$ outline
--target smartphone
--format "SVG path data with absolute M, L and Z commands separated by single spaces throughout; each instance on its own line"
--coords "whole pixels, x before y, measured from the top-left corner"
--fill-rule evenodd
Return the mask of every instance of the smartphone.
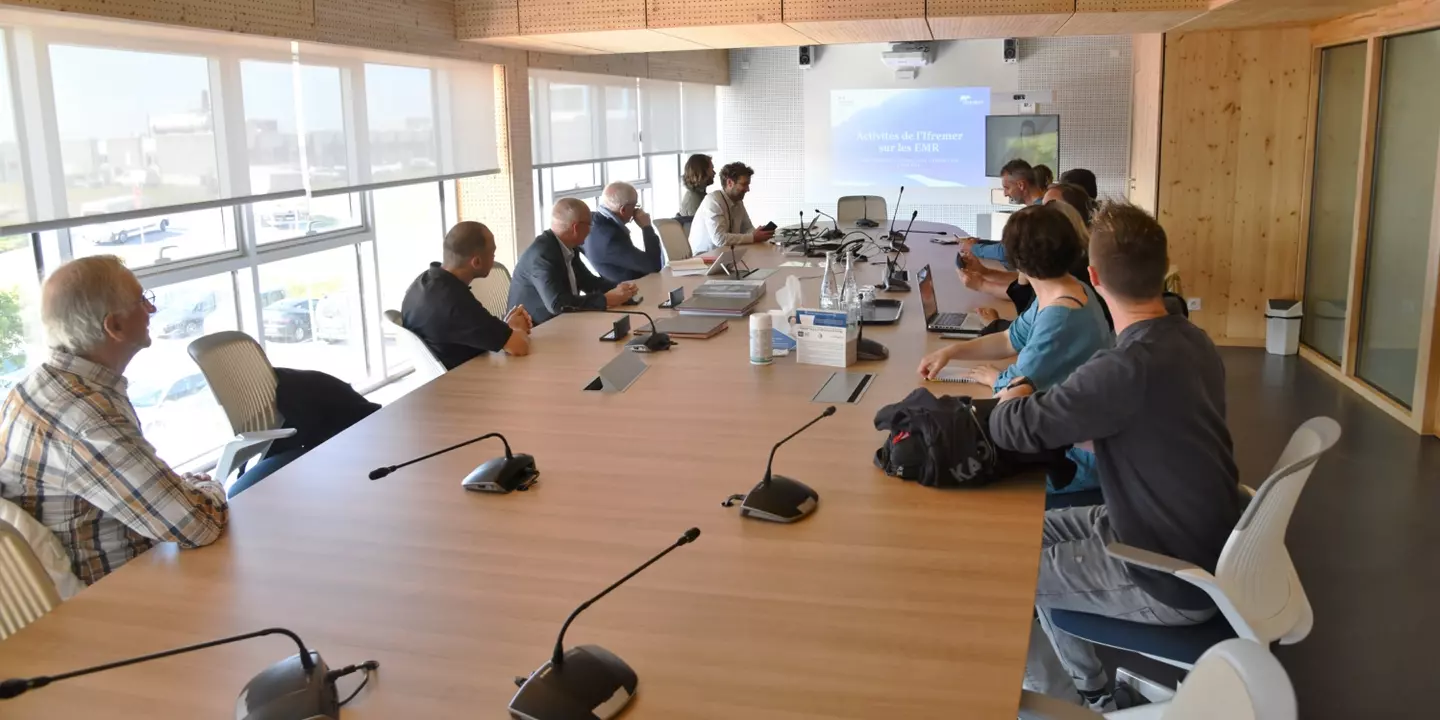
M 777 227 L 775 222 L 771 221 L 760 229 L 764 230 L 773 232 Z

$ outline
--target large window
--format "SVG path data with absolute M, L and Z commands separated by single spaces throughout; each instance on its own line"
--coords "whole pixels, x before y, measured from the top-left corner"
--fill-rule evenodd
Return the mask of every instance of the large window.
M 237 329 L 256 338 L 274 366 L 325 371 L 364 391 L 402 377 L 412 365 L 380 320 L 383 308 L 398 308 L 407 284 L 440 254 L 444 228 L 460 218 L 454 180 L 496 172 L 493 66 L 184 29 L 6 11 L 16 26 L 0 26 L 0 385 L 9 388 L 48 355 L 38 317 L 41 280 L 71 258 L 106 254 L 118 255 L 156 297 L 151 344 L 128 367 L 129 393 L 146 436 L 172 465 L 211 461 L 232 430 L 187 348 L 207 333 Z M 27 170 L 42 181 L 26 183 Z
M 50 61 L 65 183 L 70 216 L 99 215 L 147 207 L 182 204 L 216 198 L 220 195 L 209 66 L 206 57 L 56 44 L 50 47 Z

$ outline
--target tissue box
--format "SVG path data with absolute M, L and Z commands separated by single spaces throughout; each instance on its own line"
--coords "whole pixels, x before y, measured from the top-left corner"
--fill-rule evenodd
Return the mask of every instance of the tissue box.
M 796 310 L 796 323 L 794 327 L 798 362 L 835 367 L 847 367 L 856 362 L 859 333 L 847 327 L 847 317 L 845 312 L 805 309 Z

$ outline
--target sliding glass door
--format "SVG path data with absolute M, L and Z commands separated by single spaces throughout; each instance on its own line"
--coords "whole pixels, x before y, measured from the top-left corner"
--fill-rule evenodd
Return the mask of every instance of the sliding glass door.
M 1302 342 L 1337 364 L 1341 364 L 1345 343 L 1345 332 L 1354 229 L 1357 185 L 1365 94 L 1366 44 L 1362 42 L 1322 50 L 1311 200 Z
M 1440 95 L 1440 29 L 1384 39 L 1368 239 L 1366 246 L 1356 376 L 1408 407 L 1413 405 L 1422 329 L 1422 314 L 1427 280 L 1426 273 L 1435 197 L 1437 160 L 1440 153 Z

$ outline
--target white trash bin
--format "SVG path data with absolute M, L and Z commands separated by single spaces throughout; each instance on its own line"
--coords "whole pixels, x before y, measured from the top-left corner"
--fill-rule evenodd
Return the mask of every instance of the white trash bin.
M 1293 355 L 1298 353 L 1300 329 L 1302 314 L 1302 304 L 1299 300 L 1271 299 L 1268 303 L 1266 314 L 1266 348 L 1268 353 L 1278 355 Z

